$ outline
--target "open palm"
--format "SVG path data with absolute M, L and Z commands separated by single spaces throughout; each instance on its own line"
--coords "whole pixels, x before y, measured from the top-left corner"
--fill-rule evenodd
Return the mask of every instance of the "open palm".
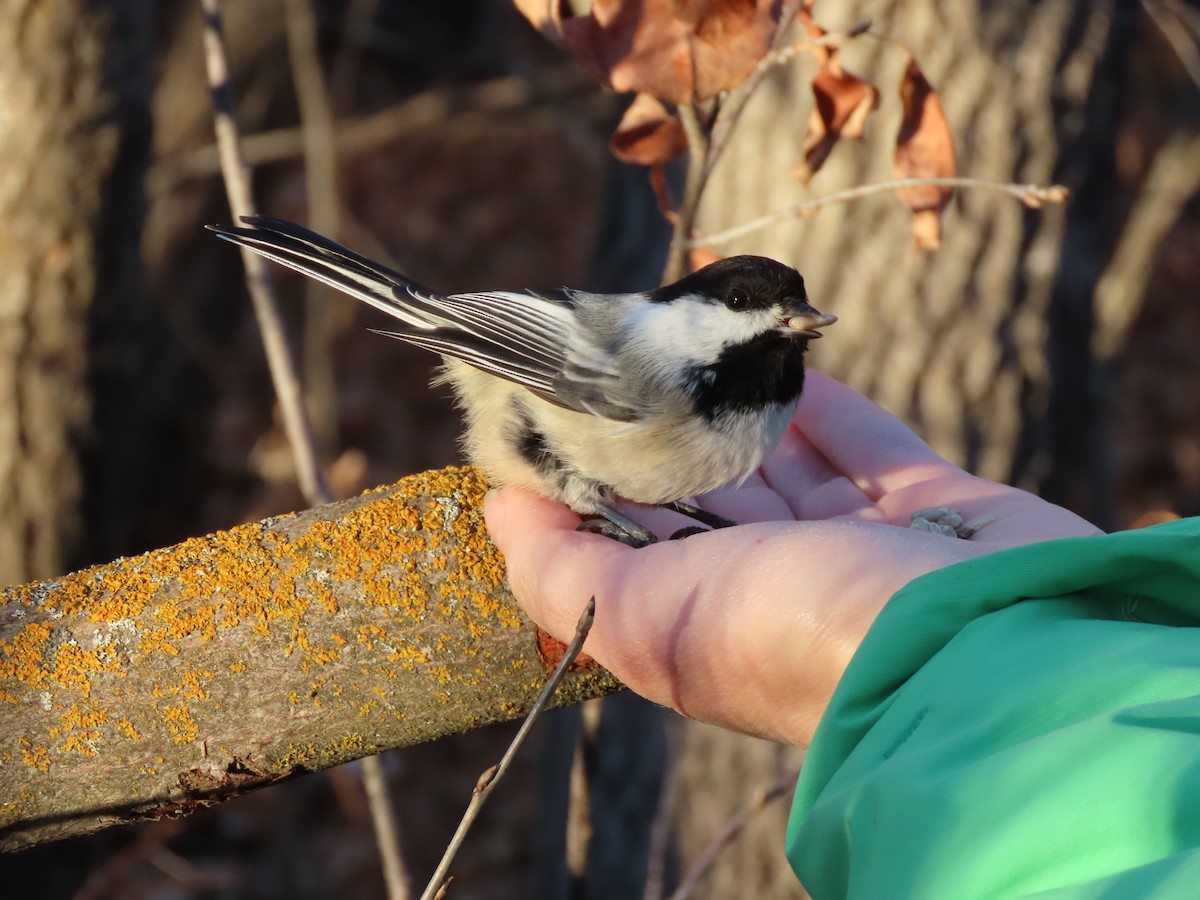
M 881 608 L 894 593 L 921 574 L 995 550 L 1041 540 L 1099 533 L 1091 524 L 1028 493 L 974 477 L 940 458 L 905 425 L 849 388 L 811 372 L 794 424 L 761 469 L 742 485 L 726 487 L 699 499 L 699 505 L 743 524 L 635 550 L 594 534 L 576 532 L 579 518 L 565 508 L 518 489 L 507 489 L 488 496 L 488 525 L 507 560 L 513 591 L 531 617 L 558 638 L 568 639 L 589 596 L 597 596 L 597 612 L 586 650 L 636 692 L 688 715 L 749 733 L 806 745 L 847 663 Z M 968 541 L 915 531 L 908 526 L 913 512 L 936 505 L 957 509 L 975 532 Z M 665 535 L 688 523 L 670 512 L 637 509 L 636 518 Z

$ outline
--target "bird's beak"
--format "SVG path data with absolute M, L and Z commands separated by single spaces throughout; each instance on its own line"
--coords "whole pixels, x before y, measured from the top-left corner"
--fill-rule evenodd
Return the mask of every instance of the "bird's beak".
M 802 305 L 780 326 L 780 331 L 791 336 L 813 339 L 822 337 L 821 331 L 817 330 L 833 324 L 838 320 L 835 315 L 822 313 L 808 305 Z

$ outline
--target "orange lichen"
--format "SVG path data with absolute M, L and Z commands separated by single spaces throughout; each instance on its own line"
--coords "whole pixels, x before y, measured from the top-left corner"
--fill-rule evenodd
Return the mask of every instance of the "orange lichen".
M 64 731 L 79 729 L 93 729 L 108 722 L 108 711 L 104 708 L 96 708 L 81 710 L 77 705 L 73 705 L 64 712 L 61 718 L 61 726 Z
M 201 700 L 210 699 L 211 693 L 205 688 L 203 679 L 215 679 L 215 673 L 203 669 L 203 671 L 186 671 L 181 680 L 181 691 L 184 697 L 193 700 Z
M 54 653 L 53 677 L 61 686 L 77 688 L 85 698 L 90 697 L 92 689 L 92 675 L 97 672 L 107 671 L 112 672 L 119 671 L 121 665 L 115 658 L 115 645 L 105 644 L 91 651 L 86 651 L 73 641 L 67 641 L 60 645 Z
M 0 601 L 34 608 L 43 621 L 32 621 L 0 640 L 0 699 L 58 709 L 95 697 L 114 703 L 113 675 L 140 674 L 119 697 L 122 704 L 143 700 L 157 711 L 174 741 L 186 744 L 200 733 L 189 704 L 203 703 L 206 712 L 242 693 L 218 697 L 218 685 L 250 671 L 269 672 L 299 701 L 307 690 L 295 675 L 322 667 L 335 678 L 321 693 L 362 703 L 362 689 L 349 683 L 357 670 L 370 680 L 418 670 L 439 688 L 436 699 L 449 703 L 452 690 L 487 682 L 486 676 L 458 671 L 440 660 L 446 655 L 485 652 L 490 635 L 525 624 L 518 610 L 495 597 L 506 576 L 503 561 L 488 539 L 480 508 L 486 483 L 475 469 L 450 469 L 413 476 L 394 488 L 372 491 L 328 519 L 280 517 L 189 540 L 172 547 L 36 585 L 11 588 L 0 593 Z M 99 737 L 141 739 L 131 720 L 87 724 L 81 711 L 79 723 L 63 724 L 60 732 L 75 752 L 85 752 Z M 221 636 L 234 628 L 240 632 L 232 641 Z M 82 631 L 83 621 L 102 626 Z
M 99 740 L 102 735 L 97 731 L 85 731 L 69 736 L 63 743 L 63 750 L 69 752 L 75 752 L 82 756 L 93 757 L 97 755 L 94 746 L 95 742 Z
M 186 703 L 181 703 L 167 706 L 162 709 L 163 719 L 174 742 L 182 744 L 192 742 L 199 735 L 199 728 Z
M 43 622 L 31 622 L 17 631 L 10 640 L 0 644 L 0 679 L 23 682 L 38 689 L 46 684 L 49 677 L 46 664 L 45 653 L 51 634 L 51 627 Z

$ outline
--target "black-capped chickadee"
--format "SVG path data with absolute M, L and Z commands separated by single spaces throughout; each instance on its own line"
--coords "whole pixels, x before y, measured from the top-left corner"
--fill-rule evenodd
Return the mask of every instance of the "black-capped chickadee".
M 712 264 L 672 284 L 651 291 L 605 295 L 576 290 L 476 292 L 442 296 L 303 227 L 276 218 L 243 218 L 249 228 L 208 227 L 222 237 L 364 301 L 402 322 L 401 330 L 381 333 L 439 353 L 444 359 L 444 377 L 453 387 L 466 418 L 465 451 L 496 485 L 522 485 L 563 504 L 602 527 L 597 530 L 639 546 L 655 541 L 653 533 L 614 508 L 619 500 L 668 507 L 713 527 L 736 524 L 684 502 L 689 498 L 750 475 L 783 435 L 794 414 L 802 390 L 806 344 L 837 319 L 808 305 L 803 279 L 792 267 L 760 256 L 735 256 Z

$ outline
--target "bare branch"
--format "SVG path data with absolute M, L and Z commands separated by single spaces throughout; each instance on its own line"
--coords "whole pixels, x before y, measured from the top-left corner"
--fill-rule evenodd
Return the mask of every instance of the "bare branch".
M 266 353 L 268 364 L 303 493 L 310 503 L 328 502 L 329 492 L 324 483 L 314 451 L 300 386 L 287 344 L 264 259 L 243 248 L 242 253 L 247 283 Z M 229 82 L 229 70 L 218 0 L 200 0 L 204 18 L 204 40 L 206 68 L 214 106 L 214 126 L 230 208 L 235 218 L 255 214 L 255 208 L 247 169 L 241 156 L 232 87 Z
M 398 820 L 391 798 L 381 756 L 371 755 L 361 759 L 362 781 L 366 794 L 376 840 L 382 861 L 386 889 L 389 900 L 407 900 L 411 894 L 409 877 L 400 847 Z
M 1184 69 L 1198 90 L 1200 90 L 1200 43 L 1195 35 L 1188 30 L 1182 7 L 1176 8 L 1173 4 L 1160 2 L 1156 0 L 1142 0 L 1143 7 L 1172 47 Z
M 658 805 L 651 824 L 647 861 L 647 872 L 643 892 L 643 900 L 661 900 L 664 895 L 667 860 L 674 813 L 681 786 L 681 779 L 678 772 L 681 740 L 680 725 L 682 720 L 676 719 L 666 721 L 665 736 L 666 740 L 665 757 Z
M 480 777 L 466 811 L 439 864 L 422 895 L 422 900 L 432 900 L 443 890 L 449 868 L 466 835 L 495 786 L 505 773 L 536 720 L 547 706 L 581 651 L 594 619 L 596 600 L 594 596 L 589 599 L 578 621 L 575 633 L 555 671 L 547 681 L 525 720 L 504 754 L 499 764 L 486 770 Z
M 491 116 L 560 105 L 567 99 L 576 99 L 592 119 L 607 121 L 613 111 L 610 97 L 588 91 L 591 83 L 574 64 L 535 71 L 528 76 L 507 76 L 486 80 L 470 86 L 441 86 L 415 95 L 370 115 L 338 119 L 332 136 L 338 156 L 344 159 L 364 154 L 401 137 L 428 129 L 479 128 Z M 187 180 L 211 177 L 220 172 L 221 162 L 217 145 L 213 144 L 172 156 L 153 165 L 147 175 L 147 191 L 154 196 L 168 192 Z M 302 127 L 284 127 L 242 136 L 241 149 L 245 163 L 254 166 L 294 159 L 304 153 L 304 135 Z
M 0 759 L 10 760 L 0 781 L 0 852 L 134 821 L 180 815 L 284 778 L 522 715 L 534 703 L 548 668 L 539 654 L 536 628 L 525 619 L 506 588 L 503 561 L 487 537 L 480 507 L 487 484 L 474 469 L 448 469 L 416 476 L 350 500 L 253 523 L 63 577 L 0 591 L 0 699 L 6 711 L 0 735 Z M 575 702 L 619 689 L 618 683 L 594 664 L 573 669 L 554 702 Z
M 304 167 L 309 228 L 336 240 L 340 239 L 340 201 L 333 111 L 321 66 L 317 44 L 317 24 L 311 0 L 284 0 L 284 11 L 289 61 L 300 114 L 304 153 Z M 331 447 L 336 441 L 338 417 L 332 341 L 333 322 L 329 304 L 332 289 L 316 280 L 305 279 L 304 351 L 301 358 L 306 388 L 306 410 L 310 418 L 310 433 L 318 436 L 320 446 Z
M 749 822 L 773 801 L 786 795 L 794 788 L 799 772 L 793 771 L 785 775 L 768 787 L 757 792 L 746 807 L 729 821 L 724 828 L 709 844 L 686 874 L 670 900 L 685 900 L 703 877 L 712 867 L 721 851 L 734 841 Z
M 709 152 L 705 162 L 703 182 L 707 181 L 736 131 L 736 126 L 746 105 L 766 75 L 774 67 L 773 54 L 785 47 L 785 36 L 801 6 L 800 0 L 790 0 L 784 6 L 771 50 L 750 75 L 724 98 L 712 127 Z
M 662 277 L 662 283 L 667 284 L 674 282 L 686 274 L 688 242 L 693 231 L 708 169 L 709 142 L 700 123 L 698 113 L 694 106 L 684 105 L 678 108 L 678 115 L 686 134 L 688 146 L 688 165 L 684 194 L 675 218 L 673 234 L 666 264 Z
M 1048 203 L 1061 203 L 1067 199 L 1069 192 L 1065 186 L 1059 185 L 1044 186 L 990 181 L 982 179 L 953 177 L 949 178 L 921 178 L 899 179 L 877 182 L 845 190 L 799 203 L 789 207 L 771 212 L 738 226 L 692 239 L 687 246 L 691 248 L 717 246 L 763 229 L 783 219 L 808 216 L 825 206 L 854 200 L 903 188 L 929 185 L 994 190 L 1012 195 L 1030 207 L 1037 209 Z

